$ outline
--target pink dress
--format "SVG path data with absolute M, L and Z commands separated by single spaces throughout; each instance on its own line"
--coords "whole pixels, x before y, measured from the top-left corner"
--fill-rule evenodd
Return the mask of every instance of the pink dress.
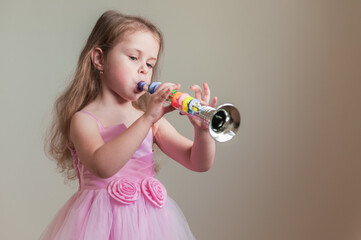
M 184 216 L 177 204 L 169 197 L 163 185 L 155 177 L 152 147 L 153 136 L 151 130 L 144 141 L 124 167 L 119 170 L 115 175 L 107 179 L 97 177 L 88 171 L 79 159 L 75 150 L 71 149 L 75 168 L 79 179 L 79 189 L 60 210 L 39 239 L 46 240 L 147 240 L 178 240 L 194 239 Z M 91 113 L 84 112 L 93 117 L 97 122 L 104 142 L 109 141 L 123 132 L 127 127 L 123 124 L 104 128 L 98 120 Z

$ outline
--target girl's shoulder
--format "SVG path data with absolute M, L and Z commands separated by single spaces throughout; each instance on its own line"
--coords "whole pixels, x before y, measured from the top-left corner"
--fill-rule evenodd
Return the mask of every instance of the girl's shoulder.
M 71 119 L 71 123 L 82 123 L 86 124 L 88 122 L 92 122 L 96 121 L 96 120 L 95 116 L 90 112 L 85 110 L 81 110 L 75 113 L 74 114 Z
M 95 115 L 88 111 L 82 110 L 77 112 L 72 116 L 70 124 L 70 131 L 86 129 L 90 130 L 93 129 L 99 130 L 99 129 L 101 126 L 102 128 L 101 123 Z
M 131 109 L 124 111 L 117 109 L 97 109 L 86 107 L 73 114 L 73 121 L 79 121 L 82 125 L 83 121 L 96 123 L 100 129 L 106 128 L 110 126 L 114 126 L 122 124 L 129 126 L 145 112 L 135 109 Z
M 75 113 L 72 117 L 70 122 L 69 137 L 69 142 L 72 147 L 74 145 L 74 141 L 78 141 L 80 139 L 86 138 L 91 139 L 98 135 L 100 136 L 99 128 L 100 126 L 100 122 L 99 122 L 87 112 L 83 111 L 80 111 Z

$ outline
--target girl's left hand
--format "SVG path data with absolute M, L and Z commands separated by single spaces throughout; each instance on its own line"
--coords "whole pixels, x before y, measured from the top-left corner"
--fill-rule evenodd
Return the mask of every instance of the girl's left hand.
M 204 93 L 205 94 L 202 94 L 202 90 L 200 86 L 196 85 L 192 85 L 190 88 L 191 90 L 195 92 L 195 98 L 201 101 L 201 104 L 206 105 L 213 107 L 215 107 L 217 102 L 217 97 L 213 97 L 212 101 L 209 105 L 210 97 L 210 89 L 207 83 L 203 83 Z M 207 124 L 202 121 L 190 116 L 188 116 L 190 120 L 194 127 L 195 127 L 208 130 L 208 124 Z

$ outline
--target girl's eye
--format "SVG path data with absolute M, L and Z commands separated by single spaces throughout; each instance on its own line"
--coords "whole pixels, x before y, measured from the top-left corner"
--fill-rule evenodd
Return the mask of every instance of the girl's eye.
M 137 59 L 136 57 L 130 56 L 129 57 L 130 59 L 134 61 L 138 60 Z
M 149 68 L 153 68 L 153 65 L 147 63 L 147 65 Z

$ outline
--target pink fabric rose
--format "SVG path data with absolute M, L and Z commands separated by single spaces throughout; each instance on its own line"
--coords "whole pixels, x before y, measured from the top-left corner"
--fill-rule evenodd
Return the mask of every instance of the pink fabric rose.
M 148 177 L 142 181 L 141 188 L 143 193 L 147 198 L 151 202 L 158 207 L 161 208 L 165 205 L 167 197 L 167 193 L 165 188 L 160 181 L 152 177 Z
M 132 182 L 126 179 L 116 179 L 109 183 L 108 188 L 108 192 L 113 198 L 114 199 L 124 204 L 130 204 L 137 200 L 139 198 L 140 194 L 140 187 L 138 183 Z

